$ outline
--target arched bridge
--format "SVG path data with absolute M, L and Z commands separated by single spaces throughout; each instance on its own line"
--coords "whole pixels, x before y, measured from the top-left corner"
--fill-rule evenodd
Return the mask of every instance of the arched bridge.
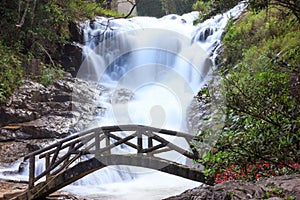
M 111 126 L 95 128 L 81 132 L 61 140 L 56 143 L 27 155 L 24 159 L 29 161 L 29 185 L 28 190 L 11 199 L 39 199 L 47 196 L 57 190 L 95 171 L 110 165 L 127 165 L 136 166 L 154 169 L 204 183 L 207 183 L 203 174 L 198 168 L 193 168 L 161 157 L 161 155 L 172 152 L 184 157 L 191 159 L 198 159 L 198 152 L 192 148 L 182 148 L 181 145 L 177 145 L 174 141 L 182 141 L 186 144 L 192 144 L 193 136 L 185 133 L 139 125 L 120 125 L 118 126 Z M 36 164 L 40 159 L 44 159 L 44 166 L 43 170 L 38 172 Z M 121 150 L 126 148 L 126 152 Z

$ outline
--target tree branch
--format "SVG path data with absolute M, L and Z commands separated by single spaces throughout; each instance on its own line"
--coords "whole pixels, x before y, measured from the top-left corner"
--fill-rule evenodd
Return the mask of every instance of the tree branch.
M 54 68 L 55 66 L 55 65 L 54 61 L 53 61 L 51 56 L 47 51 L 40 43 L 36 42 L 34 43 L 37 44 L 40 48 L 48 57 L 50 61 L 53 66 Z
M 31 0 L 27 0 L 25 10 L 23 14 L 22 18 L 19 24 L 15 24 L 17 25 L 15 26 L 19 28 L 22 27 L 25 21 L 25 17 L 26 17 L 29 6 L 29 1 Z
M 32 10 L 31 23 L 31 28 L 33 26 L 34 14 L 36 6 L 36 1 L 38 0 L 34 0 L 34 2 Z

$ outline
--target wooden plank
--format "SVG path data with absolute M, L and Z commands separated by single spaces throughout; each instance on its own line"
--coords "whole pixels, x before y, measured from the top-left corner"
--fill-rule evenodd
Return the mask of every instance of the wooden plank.
M 137 148 L 138 146 L 137 151 L 138 154 L 142 153 L 143 147 L 143 140 L 142 135 L 140 130 L 137 130 Z
M 148 137 L 148 148 L 154 147 L 153 146 L 153 137 L 151 136 L 152 137 Z
M 68 157 L 70 153 L 63 155 L 62 157 L 58 159 L 55 163 L 51 164 L 49 168 L 36 177 L 35 179 L 38 180 L 44 176 L 48 173 L 50 173 L 50 171 L 54 169 L 66 159 L 66 157 Z M 76 147 L 73 148 L 72 152 L 79 149 L 80 148 L 84 145 L 83 143 L 79 143 Z
M 145 149 L 142 150 L 142 153 L 150 153 L 156 150 L 164 147 L 168 145 L 166 143 L 162 143 L 160 144 L 159 144 L 155 146 Z
M 72 150 L 74 149 L 75 145 L 75 143 L 73 143 L 69 148 L 67 154 L 69 154 L 69 156 L 65 159 L 64 164 L 64 165 L 69 162 L 69 160 L 72 154 Z
M 55 152 L 52 158 L 50 165 L 53 165 L 55 162 L 61 149 L 62 144 L 63 143 L 59 142 L 57 148 L 56 146 Z
M 150 148 L 153 148 L 153 137 L 152 136 L 148 136 L 148 149 L 152 149 L 150 150 L 149 150 L 148 154 L 149 156 L 154 155 L 151 153 L 155 150 Z M 148 132 L 149 131 L 145 132 L 148 133 Z M 147 150 L 146 148 L 145 150 Z M 145 153 L 147 153 L 146 151 Z
M 132 139 L 137 136 L 136 133 L 134 133 L 130 135 L 120 140 L 119 140 L 116 142 L 112 144 L 110 144 L 110 145 L 103 148 L 100 148 L 102 149 L 98 152 L 101 153 L 102 153 L 115 147 L 128 141 Z
M 45 158 L 45 169 L 48 169 L 50 166 L 50 156 L 48 153 Z M 47 175 L 46 173 L 46 179 L 47 181 L 50 175 L 50 171 Z
M 100 138 L 99 133 L 95 132 L 95 137 L 94 135 L 95 139 L 95 150 L 96 152 L 100 150 L 100 142 L 101 142 Z
M 76 139 L 77 138 L 79 138 L 87 134 L 92 132 L 93 133 L 95 130 L 102 129 L 98 127 L 99 128 L 95 128 L 91 130 L 87 130 L 80 132 L 64 139 L 62 139 L 58 142 L 63 143 Z M 57 147 L 59 145 L 58 143 L 54 143 L 54 144 L 48 146 L 42 149 L 40 149 L 29 154 L 24 157 L 24 159 L 27 159 L 31 157 L 32 156 L 34 156 L 45 152 Z M 90 132 L 88 131 L 92 131 Z
M 35 177 L 35 157 L 33 156 L 32 155 L 29 159 L 29 182 L 28 186 L 29 184 L 29 189 L 33 188 L 34 187 Z
M 116 140 L 121 140 L 124 139 L 111 133 L 107 133 L 108 136 Z M 139 148 L 137 147 L 138 146 L 130 142 L 127 141 L 122 144 L 125 144 L 135 149 Z
M 87 135 L 72 141 L 68 141 L 68 143 L 61 146 L 61 150 L 62 150 L 71 146 L 77 143 L 81 143 L 82 141 L 89 140 L 92 138 L 93 138 L 93 134 L 89 134 Z M 54 150 L 49 149 L 45 150 L 45 152 L 42 151 L 38 153 L 40 153 L 42 154 L 38 157 L 41 158 L 45 157 L 45 155 L 49 153 L 50 154 L 52 154 L 56 152 L 56 149 L 59 144 L 60 143 L 56 143 L 56 144 L 52 149 Z M 35 155 L 37 155 L 36 153 Z
M 155 154 L 163 153 L 171 151 L 173 151 L 173 150 L 166 146 L 166 147 L 156 150 L 152 152 L 153 156 Z
M 154 135 L 153 138 L 154 139 L 162 143 L 166 143 L 169 148 L 181 154 L 182 154 L 187 157 L 193 159 L 197 158 L 196 157 L 194 154 L 188 151 L 177 146 L 173 144 L 161 137 L 157 135 Z
M 90 129 L 85 130 L 61 140 L 60 141 L 61 143 L 65 143 L 69 141 L 73 140 L 77 138 L 80 138 L 88 134 L 91 134 L 95 132 L 99 132 L 100 134 L 106 132 L 129 131 L 134 131 L 138 129 L 139 129 L 143 132 L 150 131 L 159 133 L 167 135 L 182 137 L 187 138 L 191 141 L 194 137 L 195 136 L 186 133 L 175 131 L 165 129 L 161 129 L 147 126 L 139 125 L 118 125 L 114 126 L 110 126 L 98 127 Z M 47 147 L 36 151 L 29 154 L 24 157 L 24 159 L 27 159 L 33 155 L 37 155 L 57 147 L 58 143 L 53 143 L 55 144 L 50 145 Z
M 159 133 L 168 135 L 182 137 L 192 139 L 194 138 L 194 136 L 183 132 L 176 131 L 164 129 L 157 128 L 143 125 L 137 125 L 132 124 L 128 125 L 124 125 L 106 126 L 100 128 L 104 131 L 114 132 L 121 131 L 128 131 L 141 130 L 141 132 L 150 131 Z
M 21 126 L 17 125 L 9 125 L 2 127 L 3 129 L 12 130 L 17 130 L 21 128 Z
M 106 145 L 106 147 L 110 147 L 110 138 L 107 134 L 105 139 Z M 104 153 L 112 154 L 111 153 L 111 148 L 107 148 L 107 152 Z M 105 148 L 104 147 L 104 149 L 105 149 Z M 100 154 L 100 151 L 99 152 Z

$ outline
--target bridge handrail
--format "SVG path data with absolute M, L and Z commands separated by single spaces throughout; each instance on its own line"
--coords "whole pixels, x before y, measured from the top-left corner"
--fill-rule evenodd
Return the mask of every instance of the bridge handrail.
M 90 154 L 95 154 L 95 156 L 111 154 L 111 150 L 117 146 L 123 144 L 125 144 L 137 150 L 136 155 L 145 154 L 152 156 L 156 155 L 156 154 L 169 151 L 175 151 L 189 158 L 194 159 L 198 159 L 198 152 L 192 148 L 192 152 L 182 148 L 165 139 L 158 134 L 180 137 L 185 139 L 189 143 L 193 140 L 194 136 L 186 133 L 164 129 L 157 128 L 141 125 L 117 125 L 113 126 L 108 126 L 91 128 L 70 136 L 46 147 L 31 153 L 24 157 L 24 160 L 29 159 L 29 188 L 34 187 L 34 183 L 43 177 L 48 177 L 62 171 L 83 155 Z M 45 169 L 39 174 L 35 176 L 35 159 L 37 155 L 40 159 L 45 157 Z M 123 137 L 113 134 L 113 132 L 121 132 L 124 131 L 132 132 L 132 133 Z M 148 140 L 148 144 L 143 145 L 143 139 L 144 135 Z M 104 147 L 99 145 L 103 140 L 106 144 Z M 134 138 L 138 139 L 134 142 L 130 142 Z M 153 145 L 153 141 L 159 142 L 157 144 Z M 62 154 L 61 155 L 62 150 L 67 150 Z M 116 140 L 111 142 L 110 138 Z
M 190 140 L 191 140 L 195 137 L 194 136 L 183 132 L 175 131 L 166 129 L 162 129 L 143 125 L 134 125 L 129 124 L 131 125 L 120 125 L 106 126 L 93 128 L 84 130 L 65 138 L 60 140 L 56 143 L 50 145 L 44 148 L 35 151 L 31 153 L 30 153 L 24 157 L 24 160 L 26 160 L 33 156 L 34 156 L 59 146 L 60 143 L 64 143 L 83 136 L 89 133 L 103 131 L 117 132 L 118 131 L 130 131 L 140 129 L 146 129 L 150 131 L 158 133 L 172 136 L 176 136 L 186 138 Z

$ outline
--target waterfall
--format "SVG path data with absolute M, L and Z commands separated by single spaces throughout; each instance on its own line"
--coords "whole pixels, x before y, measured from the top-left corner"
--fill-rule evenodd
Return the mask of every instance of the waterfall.
M 172 14 L 158 19 L 151 17 L 135 17 L 128 19 L 113 19 L 102 17 L 96 17 L 95 20 L 82 23 L 83 39 L 83 62 L 76 77 L 96 82 L 108 88 L 108 92 L 97 97 L 99 106 L 106 108 L 106 113 L 97 116 L 97 123 L 102 126 L 109 125 L 138 124 L 181 131 L 189 133 L 186 124 L 186 111 L 193 98 L 210 77 L 211 70 L 214 66 L 215 53 L 221 42 L 221 36 L 229 19 L 239 16 L 245 7 L 243 3 L 224 13 L 213 17 L 198 25 L 192 25 L 199 16 L 199 12 L 192 12 L 181 16 Z M 200 183 L 154 171 L 141 169 L 136 167 L 114 166 L 99 170 L 66 187 L 64 190 L 93 199 L 160 199 L 177 194 L 187 189 L 198 186 Z M 181 163 L 187 164 L 187 160 L 183 159 L 181 155 L 175 154 L 165 154 L 160 156 Z M 182 140 L 171 141 L 183 148 L 189 148 L 189 144 Z M 130 148 L 121 147 L 116 151 L 125 152 L 130 152 Z M 166 138 L 169 142 L 172 138 Z M 24 171 L 24 175 L 29 173 Z
M 186 125 L 186 110 L 193 98 L 209 78 L 215 56 L 215 51 L 221 43 L 221 36 L 229 19 L 239 15 L 245 7 L 244 3 L 240 4 L 223 14 L 218 15 L 198 25 L 192 25 L 199 15 L 197 11 L 180 16 L 172 14 L 159 19 L 151 17 L 136 17 L 128 19 L 108 19 L 100 16 L 93 21 L 88 21 L 82 24 L 84 39 L 83 56 L 84 60 L 77 76 L 81 78 L 97 82 L 111 89 L 109 93 L 99 98 L 100 105 L 106 108 L 106 114 L 97 117 L 100 125 L 139 124 L 180 131 L 189 132 Z M 152 196 L 169 188 L 166 194 L 170 195 L 170 190 L 178 191 L 181 189 L 196 186 L 200 183 L 180 179 L 156 172 L 134 168 L 124 168 L 124 165 L 117 168 L 106 169 L 106 173 L 112 177 L 98 190 L 103 195 L 119 185 L 122 189 L 117 190 L 120 194 L 127 193 L 133 188 L 144 192 L 143 196 L 148 196 L 155 200 Z M 186 164 L 187 162 L 182 156 L 174 154 L 165 154 L 160 157 Z M 81 181 L 78 185 L 92 184 L 96 176 L 90 175 Z M 184 141 L 171 141 L 183 148 L 189 148 L 188 144 Z M 170 186 L 157 185 L 158 180 Z M 128 194 L 126 199 L 139 199 Z M 144 189 L 139 188 L 139 184 L 144 184 Z M 120 151 L 130 151 L 130 149 L 120 149 Z M 123 176 L 129 173 L 133 176 Z M 120 180 L 121 179 L 127 183 L 123 184 Z M 127 94 L 127 100 L 123 102 L 122 98 L 126 99 Z M 119 94 L 123 92 L 125 96 Z M 101 177 L 100 173 L 97 177 Z

